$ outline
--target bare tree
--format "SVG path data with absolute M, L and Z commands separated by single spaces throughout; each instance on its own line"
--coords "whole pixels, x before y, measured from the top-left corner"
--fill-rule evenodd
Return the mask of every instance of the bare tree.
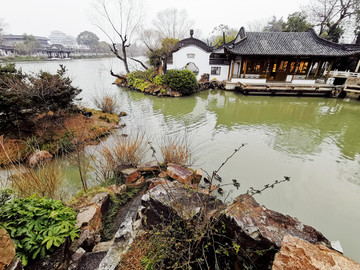
M 262 32 L 264 29 L 268 21 L 270 21 L 270 19 L 268 19 L 262 18 L 264 19 L 259 19 L 251 21 L 247 23 L 247 28 L 246 30 L 250 32 Z
M 153 29 L 146 29 L 142 28 L 139 33 L 140 39 L 145 45 L 150 52 L 152 52 L 155 50 L 160 48 L 161 46 L 161 39 L 160 34 L 157 30 Z
M 314 0 L 307 8 L 309 16 L 312 23 L 319 28 L 319 35 L 326 37 L 334 42 L 338 42 L 340 37 L 343 33 L 342 26 L 345 20 L 355 16 L 359 9 L 360 0 Z
M 176 9 L 167 9 L 157 13 L 157 17 L 153 20 L 153 24 L 158 32 L 159 32 L 162 38 L 182 39 L 187 36 L 191 27 L 194 23 L 190 19 L 189 21 L 187 13 L 184 9 L 180 11 Z
M 109 39 L 111 43 L 110 49 L 115 56 L 123 62 L 126 72 L 129 73 L 130 71 L 128 62 L 128 58 L 133 60 L 141 64 L 143 68 L 147 69 L 146 65 L 139 60 L 128 56 L 128 49 L 131 45 L 131 42 L 138 30 L 140 29 L 144 14 L 143 7 L 143 0 L 95 0 L 94 5 L 94 10 L 97 15 L 94 19 L 94 23 Z

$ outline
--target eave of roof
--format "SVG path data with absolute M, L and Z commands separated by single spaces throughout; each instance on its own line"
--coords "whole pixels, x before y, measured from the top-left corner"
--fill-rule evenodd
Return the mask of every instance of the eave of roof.
M 328 41 L 318 37 L 312 29 L 311 29 L 306 32 L 250 32 L 246 33 L 246 37 L 239 42 L 229 46 L 224 47 L 230 52 L 237 55 L 276 56 L 318 56 L 337 57 L 353 55 L 360 53 L 360 51 L 348 49 L 346 46 Z
M 196 46 L 206 51 L 207 52 L 211 52 L 215 49 L 213 48 L 215 47 L 209 46 L 204 42 L 198 39 L 191 37 L 182 40 L 178 42 L 176 47 L 175 51 L 179 50 L 181 48 L 189 46 Z

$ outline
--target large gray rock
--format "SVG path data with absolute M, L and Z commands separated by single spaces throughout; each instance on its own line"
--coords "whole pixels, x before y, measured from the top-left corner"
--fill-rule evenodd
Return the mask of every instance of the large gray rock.
M 338 252 L 330 249 L 321 244 L 315 245 L 287 234 L 283 239 L 281 249 L 276 255 L 272 268 L 272 270 L 347 270 L 360 270 L 360 264 L 344 256 Z
M 204 205 L 204 202 L 207 202 L 207 215 L 211 216 L 214 212 L 219 211 L 225 207 L 221 201 L 213 197 L 209 197 L 208 195 L 191 190 L 186 188 L 181 184 L 175 181 L 171 182 L 160 180 L 160 184 L 156 185 L 143 196 L 141 204 L 143 205 L 142 213 L 146 218 L 146 225 L 151 226 L 169 222 L 173 219 L 183 219 L 187 220 L 199 213 Z
M 88 252 L 83 255 L 77 265 L 76 269 L 79 270 L 97 270 L 99 267 L 99 265 L 103 258 L 105 257 L 106 253 L 107 252 Z
M 110 203 L 110 194 L 106 192 L 102 192 L 97 194 L 91 199 L 90 204 L 95 204 L 99 206 L 101 211 L 102 216 L 103 215 L 108 211 Z
M 254 198 L 247 195 L 241 195 L 234 200 L 236 201 L 225 210 L 226 214 L 223 218 L 227 231 L 227 236 L 234 240 L 240 247 L 245 247 L 253 252 L 244 252 L 243 256 L 247 256 L 258 269 L 266 269 L 270 267 L 276 252 L 280 249 L 281 243 L 285 235 L 292 235 L 315 244 L 322 244 L 330 248 L 330 243 L 320 232 L 309 226 L 305 225 L 295 218 L 280 213 L 259 205 Z

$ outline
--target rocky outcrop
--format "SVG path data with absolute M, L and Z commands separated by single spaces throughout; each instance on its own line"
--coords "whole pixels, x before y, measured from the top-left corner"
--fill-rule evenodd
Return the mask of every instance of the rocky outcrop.
M 193 178 L 193 172 L 188 169 L 176 164 L 168 164 L 167 169 L 166 171 L 167 175 L 185 185 L 189 184 L 190 182 Z
M 164 182 L 167 180 L 159 180 L 158 184 L 154 183 L 154 187 L 147 192 L 142 198 L 142 207 L 143 205 L 142 214 L 145 218 L 146 225 L 151 227 L 161 223 L 165 224 L 174 220 L 175 219 L 190 219 L 198 213 L 204 205 L 204 202 L 207 202 L 207 215 L 211 216 L 214 212 L 223 210 L 225 206 L 220 200 L 195 191 L 192 191 L 186 188 L 181 184 L 175 181 L 173 182 Z
M 127 184 L 133 183 L 140 175 L 139 171 L 135 168 L 128 168 L 121 171 L 121 174 L 123 178 Z
M 160 169 L 157 161 L 151 161 L 149 162 L 148 162 L 138 165 L 137 168 L 140 172 L 151 172 L 160 171 Z
M 36 152 L 30 155 L 28 162 L 29 166 L 34 167 L 40 164 L 51 160 L 53 156 L 47 151 L 43 150 L 37 150 Z
M 2 270 L 8 265 L 12 262 L 15 256 L 15 246 L 9 235 L 6 231 L 5 229 L 1 228 L 0 231 L 0 270 Z
M 343 269 L 360 270 L 360 264 L 344 256 L 338 252 L 330 249 L 321 244 L 315 245 L 287 234 L 283 239 L 280 252 L 276 254 L 272 268 L 272 270 L 338 270 Z
M 295 218 L 276 212 L 258 204 L 255 199 L 247 195 L 241 195 L 235 199 L 235 202 L 226 209 L 224 219 L 227 228 L 227 235 L 236 241 L 241 246 L 253 251 L 254 252 L 248 254 L 254 264 L 259 269 L 267 269 L 272 261 L 276 252 L 280 249 L 281 243 L 285 235 L 292 235 L 315 244 L 322 244 L 330 248 L 330 243 L 320 232 L 309 226 L 305 225 Z M 257 251 L 262 251 L 260 256 Z

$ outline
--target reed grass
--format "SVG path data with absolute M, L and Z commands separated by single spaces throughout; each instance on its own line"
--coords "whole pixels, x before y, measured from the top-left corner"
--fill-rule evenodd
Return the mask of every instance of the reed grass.
M 11 187 L 15 189 L 18 196 L 21 197 L 28 197 L 36 193 L 38 196 L 50 198 L 54 199 L 58 199 L 58 191 L 63 181 L 62 171 L 56 162 L 50 162 L 41 164 L 35 168 L 28 167 L 22 166 L 16 168 L 16 173 L 9 177 Z
M 111 145 L 104 145 L 99 151 L 99 157 L 97 160 L 97 178 L 103 181 L 107 180 L 119 174 L 118 169 L 120 165 L 125 164 L 133 166 L 139 165 L 143 160 L 147 151 L 145 137 L 144 133 L 138 133 L 135 135 L 131 135 L 124 137 L 120 135 L 115 137 L 115 141 L 112 141 Z
M 112 96 L 107 94 L 103 96 L 102 97 L 94 98 L 94 103 L 97 108 L 101 110 L 105 113 L 111 113 L 109 114 L 117 113 L 119 108 L 116 96 Z
M 184 135 L 185 136 L 168 136 L 162 139 L 160 143 L 160 147 L 162 158 L 165 163 L 173 163 L 178 164 L 184 166 L 190 166 L 194 164 L 197 159 L 194 154 L 195 149 L 189 141 L 188 136 Z

